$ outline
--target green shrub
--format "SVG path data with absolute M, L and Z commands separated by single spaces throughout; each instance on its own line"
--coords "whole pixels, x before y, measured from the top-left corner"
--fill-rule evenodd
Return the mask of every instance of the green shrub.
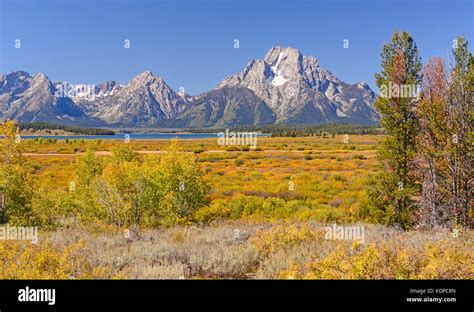
M 235 159 L 234 161 L 234 165 L 236 166 L 240 166 L 244 164 L 244 160 L 240 159 Z
M 227 148 L 226 146 L 226 151 L 230 152 L 234 151 L 238 151 L 239 150 L 238 147 L 234 146 L 228 146 Z

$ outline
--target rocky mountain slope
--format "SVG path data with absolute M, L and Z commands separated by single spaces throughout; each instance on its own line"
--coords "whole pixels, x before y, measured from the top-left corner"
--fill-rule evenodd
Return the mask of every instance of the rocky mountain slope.
M 229 86 L 240 86 L 248 88 L 268 104 L 277 115 L 277 122 L 290 123 L 326 122 L 348 121 L 377 122 L 378 116 L 373 105 L 375 95 L 365 83 L 350 85 L 341 81 L 330 72 L 320 67 L 315 57 L 302 55 L 297 49 L 278 47 L 270 48 L 263 60 L 254 60 L 249 63 L 242 72 L 228 77 L 219 84 L 218 88 Z
M 76 104 L 71 98 L 65 97 L 56 97 L 55 94 L 56 89 L 48 78 L 43 74 L 38 74 L 32 77 L 26 72 L 19 71 L 6 75 L 0 76 L 0 118 L 3 119 L 9 118 L 24 122 L 38 122 L 42 121 L 62 123 L 81 123 L 88 122 L 92 124 L 96 122 L 94 119 L 89 119 L 79 105 Z
M 327 70 L 319 66 L 316 58 L 301 54 L 297 49 L 276 46 L 270 49 L 262 60 L 253 60 L 239 73 L 227 77 L 212 90 L 196 96 L 192 96 L 175 92 L 163 79 L 147 71 L 137 76 L 124 86 L 114 81 L 106 82 L 95 86 L 81 85 L 68 86 L 65 82 L 52 83 L 47 76 L 41 73 L 33 76 L 23 71 L 18 71 L 5 75 L 0 75 L 0 119 L 12 118 L 27 122 L 42 121 L 69 124 L 126 127 L 230 127 L 238 125 L 249 125 L 283 123 L 288 124 L 341 122 L 370 124 L 377 123 L 379 117 L 373 105 L 376 96 L 366 83 L 360 83 L 351 85 L 343 82 Z

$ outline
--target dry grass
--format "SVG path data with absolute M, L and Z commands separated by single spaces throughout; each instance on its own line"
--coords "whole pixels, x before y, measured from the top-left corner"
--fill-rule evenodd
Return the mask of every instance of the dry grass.
M 52 232 L 40 234 L 40 240 L 58 252 L 81 242 L 82 253 L 87 256 L 82 267 L 101 268 L 102 278 L 151 279 L 251 279 L 306 278 L 409 279 L 425 278 L 432 279 L 474 279 L 473 232 L 465 232 L 455 239 L 450 231 L 425 232 L 419 231 L 406 232 L 382 226 L 365 225 L 365 243 L 361 244 L 351 241 L 326 240 L 324 236 L 324 225 L 312 222 L 264 223 L 225 222 L 204 227 L 193 226 L 131 232 L 130 238 L 126 238 L 124 230 L 116 229 L 107 232 L 71 227 Z M 28 276 L 19 273 L 16 277 Z M 48 278 L 46 272 L 41 278 Z M 58 278 L 55 274 L 49 278 Z

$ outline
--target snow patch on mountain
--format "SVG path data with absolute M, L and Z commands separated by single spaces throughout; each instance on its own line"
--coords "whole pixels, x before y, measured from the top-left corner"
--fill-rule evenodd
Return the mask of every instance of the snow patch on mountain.
M 281 74 L 281 70 L 278 69 L 279 65 L 281 60 L 284 55 L 284 52 L 281 52 L 278 57 L 277 61 L 275 65 L 271 67 L 272 71 L 274 75 L 272 82 L 273 85 L 276 86 L 281 86 L 285 84 L 288 80 Z

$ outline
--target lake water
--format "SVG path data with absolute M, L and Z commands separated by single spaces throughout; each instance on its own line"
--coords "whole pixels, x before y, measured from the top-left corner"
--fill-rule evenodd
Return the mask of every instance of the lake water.
M 23 139 L 33 139 L 41 137 L 42 138 L 49 139 L 47 138 L 62 140 L 67 139 L 72 140 L 76 139 L 93 140 L 99 139 L 102 140 L 123 140 L 127 138 L 128 135 L 130 140 L 169 140 L 175 138 L 184 140 L 195 139 L 217 138 L 217 133 L 180 133 L 182 134 L 174 133 L 132 133 L 128 134 L 120 133 L 119 134 L 109 135 L 72 135 L 68 136 L 40 135 L 37 136 L 33 135 L 27 135 L 20 137 Z M 269 134 L 258 134 L 258 137 L 264 137 L 269 136 Z

